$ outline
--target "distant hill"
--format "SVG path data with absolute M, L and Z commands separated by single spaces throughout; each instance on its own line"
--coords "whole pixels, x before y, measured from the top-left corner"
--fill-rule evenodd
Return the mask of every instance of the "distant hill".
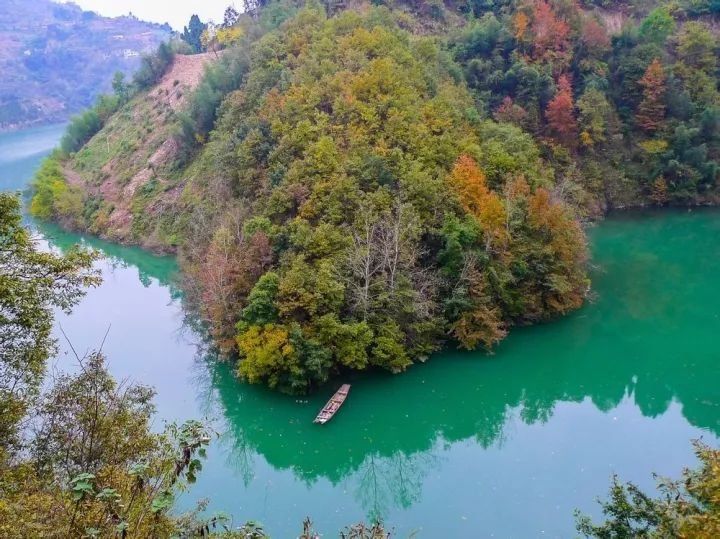
M 91 104 L 98 94 L 109 89 L 112 77 L 115 71 L 131 72 L 138 66 L 141 54 L 152 50 L 172 33 L 169 26 L 143 22 L 131 16 L 108 18 L 84 11 L 74 4 L 60 4 L 47 0 L 0 0 L 0 130 L 34 124 L 62 121 Z

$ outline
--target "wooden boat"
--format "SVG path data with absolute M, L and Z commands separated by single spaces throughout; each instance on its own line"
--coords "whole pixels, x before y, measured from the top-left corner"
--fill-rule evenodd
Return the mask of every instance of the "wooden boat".
M 350 384 L 343 384 L 338 390 L 330 399 L 318 414 L 313 423 L 324 424 L 333 418 L 333 417 L 347 398 L 350 388 Z

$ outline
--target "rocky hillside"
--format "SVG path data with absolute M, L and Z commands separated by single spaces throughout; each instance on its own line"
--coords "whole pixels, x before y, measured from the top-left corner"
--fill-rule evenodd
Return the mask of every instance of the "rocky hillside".
M 83 11 L 74 4 L 60 4 L 47 0 L 0 0 L 0 130 L 31 124 L 65 120 L 71 115 L 89 106 L 98 94 L 109 89 L 113 74 L 117 71 L 128 73 L 138 68 L 141 55 L 153 50 L 170 35 L 170 27 L 143 22 L 131 17 L 107 18 Z
M 446 343 L 491 349 L 515 325 L 539 322 L 580 307 L 588 290 L 584 222 L 613 207 L 709 204 L 720 202 L 720 98 L 715 4 L 642 2 L 608 6 L 549 0 L 453 3 L 319 4 L 281 0 L 266 2 L 222 32 L 210 49 L 224 48 L 223 54 L 177 59 L 157 85 L 136 94 L 86 143 L 54 155 L 38 175 L 33 212 L 120 241 L 179 252 L 188 294 L 221 349 L 238 360 L 239 377 L 293 392 L 306 392 L 341 370 L 378 367 L 399 373 Z M 174 74 L 182 63 L 207 66 L 202 77 L 183 80 Z

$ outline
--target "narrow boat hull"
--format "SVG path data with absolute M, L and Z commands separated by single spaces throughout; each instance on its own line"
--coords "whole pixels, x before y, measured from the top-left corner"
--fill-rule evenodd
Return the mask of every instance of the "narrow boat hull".
M 317 424 L 325 424 L 331 419 L 332 419 L 344 402 L 348 395 L 351 386 L 348 384 L 343 384 L 318 414 L 314 421 Z

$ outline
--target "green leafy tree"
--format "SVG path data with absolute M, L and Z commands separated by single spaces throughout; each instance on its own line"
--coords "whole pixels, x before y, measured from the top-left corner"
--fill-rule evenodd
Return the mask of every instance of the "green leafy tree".
M 229 6 L 224 10 L 223 21 L 222 26 L 225 28 L 229 28 L 237 24 L 240 18 L 240 14 L 233 6 Z
M 29 209 L 32 215 L 41 219 L 55 219 L 71 227 L 77 225 L 83 210 L 83 194 L 77 187 L 71 187 L 66 181 L 57 155 L 52 155 L 44 160 L 33 181 L 34 192 Z
M 63 255 L 41 251 L 29 231 L 22 226 L 19 198 L 12 194 L 0 193 L 0 455 L 14 439 L 16 425 L 38 393 L 47 360 L 55 351 L 55 342 L 51 334 L 54 308 L 68 311 L 80 300 L 86 287 L 98 284 L 99 276 L 91 267 L 96 255 L 80 249 L 73 249 Z
M 203 33 L 206 29 L 208 25 L 201 21 L 197 14 L 193 14 L 190 19 L 188 25 L 184 27 L 181 37 L 191 48 L 193 53 L 199 53 L 203 51 L 201 40 Z
M 612 106 L 603 92 L 595 88 L 588 88 L 577 101 L 577 106 L 579 110 L 579 122 L 581 131 L 580 136 L 582 144 L 588 147 L 592 147 L 603 143 L 607 141 L 609 133 L 614 123 L 614 111 Z
M 125 74 L 119 71 L 114 74 L 112 82 L 112 87 L 115 94 L 117 96 L 121 103 L 125 103 L 129 98 L 129 94 L 130 90 L 128 85 L 125 81 Z
M 712 73 L 717 68 L 717 53 L 718 41 L 710 29 L 705 23 L 697 21 L 689 21 L 684 25 L 678 37 L 677 51 L 681 60 L 690 67 Z
M 695 452 L 701 465 L 695 470 L 684 470 L 680 480 L 659 479 L 660 496 L 655 499 L 631 483 L 623 484 L 614 476 L 610 492 L 609 499 L 601 502 L 603 513 L 608 520 L 599 524 L 593 523 L 590 517 L 576 513 L 578 531 L 587 537 L 595 537 L 599 539 L 627 537 L 657 538 L 674 537 L 712 538 L 720 535 L 720 452 L 696 441 Z
M 662 44 L 674 32 L 676 25 L 675 21 L 668 7 L 662 6 L 652 10 L 640 25 L 639 32 L 642 39 L 652 42 Z
M 550 1 L 443 6 L 443 13 L 473 11 L 478 18 L 449 27 L 431 21 L 431 10 L 416 6 L 400 14 L 390 5 L 361 12 L 337 10 L 338 4 L 298 6 L 252 1 L 238 20 L 232 12 L 208 42 L 226 50 L 210 63 L 196 89 L 184 95 L 185 106 L 164 115 L 174 148 L 166 164 L 152 165 L 156 177 L 131 195 L 133 221 L 128 231 L 111 218 L 114 205 L 96 200 L 94 183 L 83 189 L 62 179 L 68 167 L 101 183 L 108 163 L 132 163 L 115 168 L 111 177 L 135 176 L 156 141 L 131 137 L 109 162 L 91 164 L 102 137 L 95 137 L 78 153 L 40 171 L 33 208 L 35 213 L 78 226 L 180 251 L 188 292 L 222 352 L 239 355 L 240 376 L 287 390 L 307 391 L 339 371 L 377 366 L 398 373 L 452 339 L 464 346 L 490 348 L 513 326 L 560 315 L 581 304 L 587 290 L 584 237 L 579 218 L 595 216 L 614 206 L 714 203 L 718 200 L 720 133 L 716 38 L 695 16 L 713 11 L 700 2 L 658 6 L 629 11 L 622 29 L 607 27 L 574 2 Z M 159 58 L 145 61 L 132 91 L 151 88 L 168 64 Z M 451 174 L 461 155 L 478 170 L 459 181 Z M 135 131 L 120 113 L 102 135 Z M 129 119 L 158 98 L 156 91 L 131 103 Z M 95 109 L 102 124 L 110 107 Z
M 505 335 L 508 327 L 525 316 L 536 320 L 578 306 L 585 288 L 583 236 L 561 204 L 532 196 L 541 184 L 552 186 L 552 177 L 531 137 L 515 126 L 480 121 L 471 98 L 447 66 L 436 43 L 401 30 L 385 9 L 371 9 L 369 14 L 341 13 L 329 20 L 318 8 L 307 7 L 281 29 L 255 42 L 237 90 L 230 90 L 219 109 L 214 98 L 225 93 L 201 84 L 191 102 L 191 115 L 201 122 L 188 121 L 188 129 L 202 150 L 198 162 L 221 166 L 222 176 L 209 167 L 199 174 L 222 179 L 230 194 L 210 210 L 223 224 L 185 251 L 204 315 L 224 344 L 231 329 L 239 356 L 237 371 L 242 379 L 293 392 L 307 392 L 341 369 L 364 369 L 374 366 L 398 373 L 433 353 L 461 317 L 465 346 L 491 346 Z M 454 286 L 438 263 L 441 229 L 447 216 L 475 218 L 480 232 L 463 249 L 474 252 L 480 262 L 454 305 L 464 307 L 444 310 L 440 299 Z M 501 301 L 509 292 L 499 289 L 521 281 L 510 276 L 502 284 L 485 279 L 485 272 L 509 273 L 523 265 L 511 262 L 516 249 L 540 257 L 540 250 L 528 245 L 541 236 L 543 248 L 557 257 L 531 262 L 542 274 L 524 284 L 523 293 L 534 299 L 529 312 Z M 478 155 L 487 183 L 467 183 L 448 204 L 447 175 L 461 154 Z M 273 255 L 262 277 L 249 274 L 249 252 L 240 236 L 220 232 L 240 229 L 246 235 L 260 223 Z M 505 186 L 523 174 L 527 179 L 524 199 L 505 204 Z M 496 41 L 493 28 L 499 23 L 486 19 L 466 47 L 491 47 L 475 41 Z M 210 199 L 213 187 L 197 185 L 199 200 Z M 510 205 L 522 217 L 517 224 L 508 221 Z M 229 239 L 228 249 L 218 249 L 220 237 Z M 537 201 L 537 212 L 527 212 L 530 203 Z M 241 219 L 229 228 L 233 214 Z M 535 225 L 537 215 L 548 221 Z M 206 80 L 216 76 L 212 67 Z
M 102 121 L 96 110 L 89 109 L 73 118 L 61 140 L 60 145 L 62 151 L 68 154 L 78 150 L 94 135 L 102 128 Z
M 168 43 L 163 42 L 159 45 L 156 51 L 151 54 L 147 54 L 142 57 L 140 68 L 133 74 L 133 83 L 138 90 L 147 90 L 160 80 L 174 59 L 175 52 L 172 46 Z

